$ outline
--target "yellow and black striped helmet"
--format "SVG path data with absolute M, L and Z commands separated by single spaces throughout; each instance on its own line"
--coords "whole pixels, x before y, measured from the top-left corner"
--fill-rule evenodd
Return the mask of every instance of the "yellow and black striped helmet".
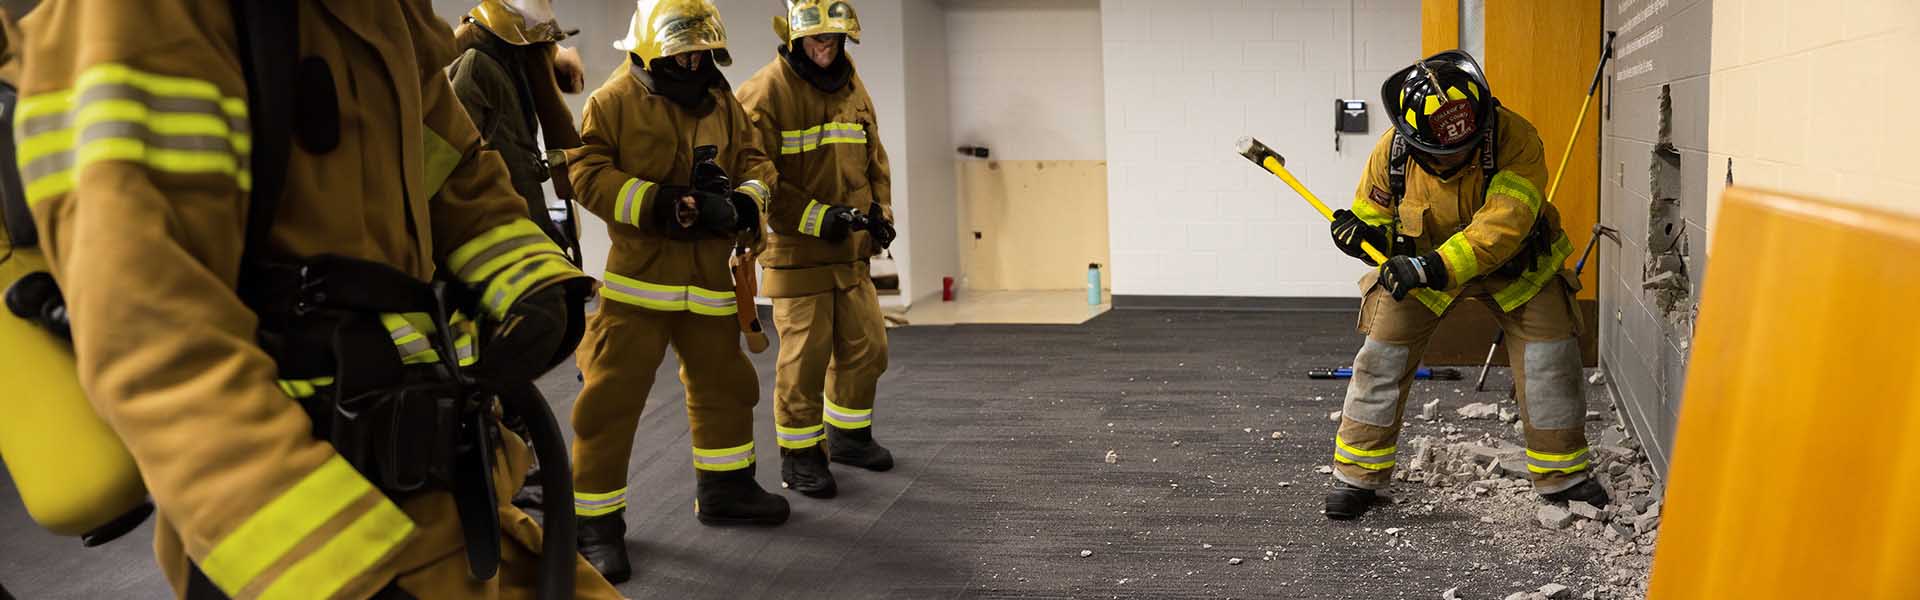
M 1412 147 L 1427 154 L 1448 155 L 1471 149 L 1478 143 L 1480 128 L 1485 125 L 1496 103 L 1481 68 L 1471 56 L 1461 50 L 1448 50 L 1427 58 L 1389 76 L 1381 87 L 1383 106 L 1397 131 Z

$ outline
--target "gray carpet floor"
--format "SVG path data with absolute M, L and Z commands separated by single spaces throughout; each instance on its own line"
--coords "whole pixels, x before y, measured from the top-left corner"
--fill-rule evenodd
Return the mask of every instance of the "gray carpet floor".
M 1307 380 L 1305 370 L 1346 364 L 1359 344 L 1351 311 L 1149 310 L 1124 308 L 1081 326 L 986 326 L 914 327 L 891 330 L 892 366 L 882 382 L 875 430 L 900 460 L 898 469 L 881 474 L 836 467 L 841 496 L 822 501 L 790 494 L 795 514 L 786 526 L 770 529 L 714 529 L 696 524 L 691 509 L 693 488 L 682 395 L 671 358 L 651 395 L 630 467 L 629 546 L 638 563 L 636 577 L 621 588 L 635 598 L 1195 598 L 1432 599 L 1456 585 L 1480 599 L 1534 588 L 1570 571 L 1583 578 L 1594 556 L 1585 548 L 1494 543 L 1491 526 L 1464 512 L 1382 509 L 1360 522 L 1332 523 L 1318 513 L 1328 477 L 1314 469 L 1326 463 L 1344 382 Z M 106 547 L 88 549 L 35 528 L 7 480 L 0 477 L 0 584 L 20 598 L 162 598 L 170 596 L 150 557 L 150 527 Z M 761 483 L 778 489 L 778 458 L 772 432 L 772 352 L 753 357 L 763 381 L 757 424 Z M 1441 397 L 1444 412 L 1471 401 L 1503 401 L 1510 383 L 1497 372 L 1488 393 L 1457 392 L 1463 382 L 1420 382 L 1415 398 Z M 570 363 L 542 382 L 564 422 L 579 386 Z M 1405 543 L 1390 544 L 1378 529 L 1406 527 Z

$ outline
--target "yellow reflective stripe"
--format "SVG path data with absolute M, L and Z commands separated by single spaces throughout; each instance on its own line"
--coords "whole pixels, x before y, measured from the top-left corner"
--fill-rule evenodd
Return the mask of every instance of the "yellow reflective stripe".
M 687 311 L 706 316 L 732 316 L 738 311 L 732 290 L 721 291 L 711 290 L 690 285 L 668 285 L 651 283 L 609 272 L 600 292 L 604 298 L 652 310 L 667 312 Z
M 506 312 L 531 289 L 546 282 L 581 274 L 575 266 L 548 241 L 547 245 L 552 247 L 555 252 L 538 254 L 530 257 L 519 264 L 501 273 L 490 281 L 482 297 L 482 304 L 488 315 L 495 319 L 504 318 Z
M 859 429 L 871 426 L 873 409 L 856 409 L 843 406 L 833 402 L 831 398 L 823 398 L 823 420 L 827 423 L 841 429 Z
M 81 170 L 97 161 L 124 161 L 156 171 L 180 174 L 214 174 L 231 176 L 242 191 L 250 189 L 250 177 L 243 158 L 250 147 L 244 99 L 222 95 L 218 87 L 209 81 L 148 73 L 116 62 L 92 65 L 76 77 L 72 88 L 21 98 L 15 124 L 20 143 L 18 161 L 29 205 L 75 189 Z
M 810 448 L 817 445 L 825 436 L 825 425 L 821 424 L 808 427 L 792 428 L 776 425 L 777 443 L 781 448 L 798 449 Z
M 1480 274 L 1480 268 L 1473 248 L 1465 233 L 1461 232 L 1453 235 L 1436 250 L 1442 258 L 1449 277 L 1449 284 L 1456 288 L 1464 286 L 1467 282 Z
M 477 284 L 486 280 L 526 256 L 528 252 L 514 252 L 524 248 L 530 248 L 532 252 L 544 249 L 536 241 L 546 240 L 553 251 L 558 252 L 557 248 L 533 222 L 525 218 L 517 218 L 473 237 L 456 248 L 447 258 L 447 265 L 464 283 Z
M 304 380 L 277 380 L 276 382 L 285 395 L 293 399 L 302 399 L 314 396 L 318 393 L 319 389 L 332 385 L 336 379 L 332 377 L 320 377 Z
M 1436 315 L 1444 315 L 1449 306 L 1455 301 L 1460 291 L 1465 288 L 1456 287 L 1452 292 L 1446 292 L 1429 289 L 1417 289 L 1412 291 L 1412 296 Z
M 311 554 L 297 562 L 261 593 L 261 599 L 294 599 L 331 597 L 375 564 L 395 551 L 414 531 L 415 525 L 400 509 L 382 495 L 371 509 Z
M 219 541 L 199 564 L 204 574 L 221 589 L 232 595 L 249 586 L 271 565 L 281 560 L 297 545 L 351 504 L 368 494 L 377 494 L 373 487 L 341 457 L 334 455 L 312 472 L 255 512 Z M 393 511 L 397 521 L 386 526 L 411 529 L 412 523 L 382 496 L 375 512 L 383 508 Z
M 1371 201 L 1368 197 L 1362 196 L 1354 201 L 1351 211 L 1366 224 L 1374 226 L 1383 226 L 1394 220 L 1391 214 Z
M 158 171 L 182 174 L 217 174 L 235 177 L 237 186 L 243 191 L 250 190 L 250 176 L 239 167 L 238 159 L 232 153 L 174 150 L 151 147 L 142 140 L 123 138 L 106 138 L 87 143 L 76 151 L 71 167 L 40 176 L 26 184 L 24 191 L 30 205 L 50 197 L 69 192 L 77 185 L 79 170 L 92 163 L 103 161 L 120 161 L 141 164 Z
M 649 198 L 648 194 L 656 185 L 651 182 L 633 178 L 623 183 L 616 196 L 615 221 L 628 225 L 639 226 L 642 218 L 647 214 L 646 208 Z
M 867 144 L 868 135 L 863 124 L 831 122 L 800 130 L 785 130 L 781 131 L 782 139 L 781 154 L 785 155 L 798 154 L 815 150 L 822 146 L 832 144 Z
M 1563 231 L 1555 241 L 1552 247 L 1552 255 L 1493 295 L 1503 312 L 1509 312 L 1530 300 L 1542 289 L 1551 278 L 1557 277 L 1565 261 L 1573 252 L 1572 243 Z
M 743 445 L 730 448 L 718 449 L 704 449 L 696 447 L 692 448 L 694 466 L 699 470 L 716 471 L 730 471 L 743 469 L 753 464 L 754 460 L 754 442 L 749 442 Z
M 1541 452 L 1530 449 L 1525 451 L 1528 458 L 1547 462 L 1564 462 L 1573 461 L 1589 454 L 1590 448 L 1583 448 L 1571 452 L 1558 454 Z
M 759 208 L 764 212 L 767 207 L 769 192 L 765 184 L 757 180 L 749 180 L 736 187 L 735 191 L 745 194 L 754 199 Z
M 575 514 L 579 516 L 599 516 L 621 511 L 627 505 L 626 496 L 628 489 L 624 487 L 610 492 L 598 493 L 574 492 Z
M 1500 171 L 1494 175 L 1489 184 L 1487 193 L 1490 198 L 1497 195 L 1511 197 L 1519 201 L 1530 209 L 1530 214 L 1538 214 L 1544 201 L 1544 197 L 1536 186 L 1529 180 L 1510 171 Z
M 431 128 L 423 125 L 422 129 L 423 133 L 422 137 L 424 154 L 424 188 L 428 194 L 438 193 L 441 188 L 463 159 L 465 154 Z
M 1529 472 L 1540 473 L 1559 472 L 1570 473 L 1586 470 L 1590 465 L 1590 461 L 1586 458 L 1589 454 L 1589 448 L 1582 448 L 1568 453 L 1550 453 L 1538 452 L 1528 448 L 1527 453 Z
M 1396 454 L 1398 446 L 1391 446 L 1375 450 L 1364 450 L 1353 447 L 1336 434 L 1336 451 L 1333 456 L 1336 462 L 1348 464 L 1371 470 L 1382 470 L 1390 468 L 1397 464 Z
M 820 236 L 829 206 L 821 203 L 816 200 L 810 200 L 803 210 L 801 222 L 798 229 L 800 233 L 816 237 Z

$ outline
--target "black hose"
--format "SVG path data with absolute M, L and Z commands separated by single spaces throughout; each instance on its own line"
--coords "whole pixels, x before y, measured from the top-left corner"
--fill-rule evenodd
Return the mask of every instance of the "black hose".
M 508 409 L 517 412 L 525 424 L 531 437 L 529 441 L 540 466 L 540 477 L 543 490 L 541 525 L 544 531 L 537 597 L 546 600 L 564 600 L 573 598 L 577 532 L 575 516 L 571 504 L 573 496 L 570 464 L 564 437 L 549 405 L 533 382 L 515 382 L 502 389 L 502 400 L 508 403 Z

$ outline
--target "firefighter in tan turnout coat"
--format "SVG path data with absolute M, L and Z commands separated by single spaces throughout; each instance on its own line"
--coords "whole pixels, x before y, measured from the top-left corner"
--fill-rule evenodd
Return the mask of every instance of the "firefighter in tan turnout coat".
M 572 182 L 583 206 L 606 221 L 612 242 L 600 303 L 576 356 L 586 382 L 574 409 L 575 513 L 581 517 L 580 546 L 587 560 L 616 583 L 630 576 L 623 512 L 629 501 L 627 467 L 638 419 L 669 345 L 680 358 L 697 484 L 696 514 L 702 523 L 778 525 L 788 518 L 786 498 L 768 493 L 756 483 L 752 410 L 758 400 L 758 375 L 741 348 L 736 312 L 755 308 L 736 306 L 729 258 L 739 236 L 758 236 L 774 172 L 758 145 L 755 132 L 717 67 L 729 63 L 724 26 L 708 0 L 641 0 L 626 39 L 616 45 L 628 54 L 584 108 L 583 147 L 569 152 Z M 695 169 L 696 155 L 705 146 L 714 154 L 708 167 Z M 712 168 L 723 170 L 732 183 L 717 190 Z
M 251 188 L 276 173 L 256 172 L 249 157 L 254 138 L 234 18 L 226 2 L 49 0 L 23 21 L 27 37 L 17 125 L 21 174 L 54 273 L 64 289 L 81 378 L 93 405 L 127 445 L 157 506 L 156 559 L 176 594 L 203 597 L 362 597 L 402 593 L 421 598 L 529 598 L 541 531 L 527 515 L 506 504 L 529 460 L 525 446 L 506 432 L 490 474 L 496 496 L 478 524 L 497 521 L 501 537 L 464 537 L 453 493 L 441 488 L 402 490 L 389 485 L 409 461 L 390 463 L 335 448 L 352 418 L 312 418 L 389 373 L 417 383 L 430 370 L 458 365 L 488 369 L 488 349 L 503 348 L 498 360 L 544 368 L 570 348 L 553 334 L 561 284 L 582 277 L 527 217 L 498 156 L 485 150 L 441 70 L 454 56 L 450 29 L 421 2 L 290 2 L 297 20 L 299 106 L 275 215 L 247 215 Z M 271 288 L 236 291 L 237 281 L 274 281 L 242 260 L 246 222 L 267 218 L 264 243 L 245 252 L 302 267 L 302 284 L 326 290 L 329 283 L 306 275 L 389 277 L 395 288 L 422 289 L 435 276 L 474 289 L 479 300 L 445 321 L 420 312 L 353 312 L 340 299 L 306 296 L 299 315 L 278 311 Z M 323 327 L 339 339 L 372 339 L 374 351 L 350 356 L 298 342 L 307 327 Z M 473 577 L 463 546 L 499 542 L 500 571 L 489 578 Z M 619 598 L 609 585 L 576 559 L 578 597 Z M 458 341 L 429 342 L 434 322 L 459 330 Z M 430 433 L 406 414 L 382 412 L 399 428 Z M 461 414 L 491 423 L 485 406 Z
M 740 95 L 781 175 L 770 211 L 768 248 L 762 256 L 764 294 L 772 298 L 780 346 L 775 387 L 783 485 L 812 497 L 832 497 L 837 490 L 828 460 L 881 472 L 894 466 L 890 452 L 875 442 L 872 425 L 877 380 L 887 368 L 887 334 L 867 261 L 893 243 L 891 181 L 886 153 L 877 136 L 874 105 L 846 52 L 846 41 L 858 42 L 861 27 L 850 3 L 843 0 L 789 0 L 787 17 L 774 20 L 782 45 L 776 57 L 740 88 Z

